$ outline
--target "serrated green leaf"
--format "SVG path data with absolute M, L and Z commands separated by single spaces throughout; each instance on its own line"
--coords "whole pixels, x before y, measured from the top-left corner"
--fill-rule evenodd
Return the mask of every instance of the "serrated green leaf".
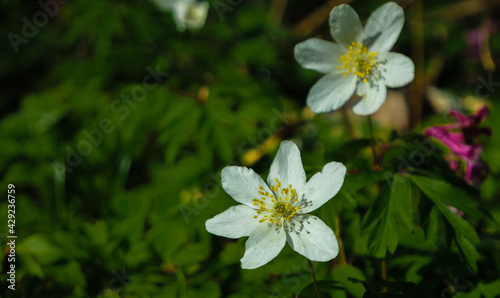
M 413 182 L 417 181 L 415 184 L 432 200 L 453 230 L 456 241 L 462 256 L 469 269 L 477 273 L 477 267 L 478 253 L 473 244 L 479 244 L 480 240 L 473 226 L 447 207 L 448 200 L 441 200 L 438 190 L 446 183 L 436 183 L 436 181 L 428 181 L 433 179 L 417 176 L 410 176 Z M 467 202 L 467 198 L 462 201 L 461 207 L 468 206 L 463 202 Z M 424 182 L 434 184 L 428 187 Z M 444 186 L 447 191 L 449 186 Z M 448 232 L 446 236 L 450 236 Z M 436 184 L 439 187 L 436 189 Z M 427 190 L 425 192 L 423 188 Z M 443 194 L 446 196 L 449 194 Z
M 398 234 L 392 205 L 390 201 L 390 192 L 385 188 L 377 198 L 372 208 L 370 208 L 365 217 L 364 226 L 369 226 L 364 230 L 370 233 L 368 247 L 372 256 L 379 258 L 384 258 L 388 250 L 392 255 L 395 251 L 398 243 Z
M 357 282 L 352 282 L 351 278 L 364 281 L 366 279 L 363 273 L 360 269 L 349 264 L 335 267 L 332 272 L 332 276 L 334 280 L 339 281 L 343 286 L 346 291 L 347 292 L 355 297 L 362 297 L 366 290 L 362 284 Z
M 424 223 L 424 230 L 426 239 L 429 240 L 437 239 L 438 235 L 438 228 L 439 216 L 438 211 L 436 207 L 432 207 L 431 212 L 430 210 L 429 215 Z
M 411 232 L 415 228 L 413 224 L 416 212 L 413 195 L 410 182 L 404 177 L 400 174 L 396 174 L 392 184 L 390 201 L 397 221 L 407 230 Z
M 465 236 L 465 238 L 469 240 L 474 244 L 479 244 L 480 240 L 473 226 L 468 222 L 455 213 L 442 203 L 438 201 L 434 201 L 436 206 L 448 222 L 454 229 L 456 234 Z
M 467 265 L 473 272 L 477 272 L 478 271 L 477 262 L 479 259 L 479 254 L 476 249 L 475 247 L 468 239 L 461 235 L 460 235 L 456 237 L 456 241 L 462 256 L 464 256 L 464 260 Z
M 485 215 L 479 209 L 479 203 L 472 198 L 464 191 L 446 182 L 431 178 L 415 175 L 411 175 L 410 178 L 423 193 L 435 202 L 439 202 L 443 204 L 452 206 L 463 212 L 472 216 L 481 217 Z

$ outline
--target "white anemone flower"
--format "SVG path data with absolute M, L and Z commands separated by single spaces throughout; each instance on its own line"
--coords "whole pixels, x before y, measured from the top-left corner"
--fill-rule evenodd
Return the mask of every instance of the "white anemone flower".
M 330 112 L 343 106 L 355 92 L 363 98 L 353 108 L 354 113 L 360 115 L 370 115 L 377 111 L 386 99 L 387 87 L 401 87 L 412 81 L 414 77 L 414 65 L 410 58 L 398 53 L 389 52 L 397 40 L 404 24 L 404 14 L 402 8 L 393 2 L 389 2 L 380 7 L 372 13 L 363 29 L 359 17 L 351 6 L 344 4 L 336 7 L 331 11 L 330 18 L 331 34 L 337 43 L 312 38 L 296 45 L 294 50 L 296 59 L 304 68 L 312 69 L 325 74 L 311 89 L 307 98 L 307 105 L 316 113 Z
M 292 141 L 283 141 L 271 166 L 269 175 L 266 184 L 259 175 L 252 170 L 245 167 L 235 166 L 228 166 L 223 169 L 221 179 L 224 190 L 234 199 L 241 204 L 232 207 L 210 219 L 206 223 L 206 229 L 213 234 L 233 239 L 248 236 L 245 253 L 240 263 L 243 269 L 253 269 L 261 266 L 269 262 L 279 254 L 286 242 L 296 251 L 311 260 L 318 261 L 329 261 L 338 255 L 339 248 L 337 240 L 331 228 L 316 216 L 308 214 L 321 206 L 337 194 L 343 183 L 346 171 L 345 165 L 338 162 L 331 162 L 325 165 L 321 172 L 317 173 L 307 182 L 298 147 Z
M 204 1 L 200 2 L 193 0 L 152 0 L 161 10 L 166 11 L 171 11 L 178 30 L 179 31 L 184 31 L 186 28 L 194 30 L 197 30 L 203 27 L 206 21 L 207 16 L 209 7 L 209 3 Z

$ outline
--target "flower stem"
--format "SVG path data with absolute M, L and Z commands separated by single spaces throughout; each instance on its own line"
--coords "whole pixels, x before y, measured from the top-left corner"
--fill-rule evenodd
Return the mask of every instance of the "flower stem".
M 311 261 L 307 258 L 306 258 L 308 262 L 309 267 L 311 272 L 311 277 L 312 275 L 313 282 L 317 296 L 319 297 L 317 298 L 321 298 L 321 295 L 317 282 L 313 267 Z
M 380 268 L 381 272 L 380 273 L 381 280 L 387 280 L 387 258 L 384 258 L 381 263 Z M 381 293 L 386 293 L 388 290 L 389 289 L 385 286 L 383 286 L 381 290 L 383 292 Z
M 413 60 L 415 67 L 415 76 L 413 81 L 409 87 L 410 119 L 410 128 L 414 128 L 421 120 L 423 99 L 425 86 L 424 59 L 424 40 L 423 5 L 421 0 L 415 0 L 409 9 L 409 24 L 411 35 L 411 59 Z
M 340 220 L 338 215 L 336 213 L 335 216 L 335 227 L 336 225 L 335 233 L 338 241 L 339 249 L 339 254 L 338 265 L 345 265 L 346 263 L 345 253 L 344 250 L 343 243 L 340 236 Z
M 381 279 L 383 280 L 387 280 L 387 260 L 388 259 L 384 258 L 381 263 Z
M 341 108 L 341 112 L 343 123 L 343 124 L 345 127 L 350 139 L 352 140 L 355 139 L 355 135 L 351 124 L 349 120 L 349 115 L 348 117 L 347 111 L 345 106 L 342 106 Z

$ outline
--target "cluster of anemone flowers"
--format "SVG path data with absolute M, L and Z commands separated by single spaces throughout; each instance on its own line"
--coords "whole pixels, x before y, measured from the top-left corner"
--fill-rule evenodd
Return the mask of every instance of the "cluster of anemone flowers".
M 346 173 L 346 167 L 341 163 L 333 161 L 326 164 L 321 171 L 315 174 L 307 181 L 299 150 L 296 144 L 290 141 L 283 141 L 273 162 L 266 182 L 250 168 L 236 166 L 229 166 L 223 169 L 221 177 L 223 189 L 240 205 L 234 206 L 206 221 L 206 228 L 211 234 L 234 239 L 247 236 L 246 249 L 240 265 L 245 269 L 254 269 L 266 264 L 276 257 L 287 243 L 297 252 L 309 260 L 325 262 L 334 259 L 339 253 L 339 245 L 333 230 L 319 218 L 309 213 L 320 207 L 335 196 L 342 187 Z M 364 28 L 357 14 L 351 6 L 343 4 L 331 10 L 329 22 L 332 36 L 336 43 L 314 38 L 309 39 L 296 45 L 294 51 L 297 61 L 305 68 L 314 70 L 325 74 L 310 90 L 306 101 L 311 110 L 316 113 L 325 113 L 340 109 L 356 92 L 361 98 L 352 109 L 354 113 L 360 115 L 371 115 L 379 109 L 386 99 L 387 87 L 402 87 L 414 79 L 414 66 L 412 61 L 402 54 L 390 52 L 398 38 L 404 24 L 404 14 L 402 8 L 393 2 L 389 2 L 376 9 L 369 18 Z

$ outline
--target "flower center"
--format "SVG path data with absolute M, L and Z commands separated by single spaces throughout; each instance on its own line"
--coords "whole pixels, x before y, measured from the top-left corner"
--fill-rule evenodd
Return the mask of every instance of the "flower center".
M 351 73 L 357 76 L 363 80 L 363 82 L 367 82 L 367 79 L 372 71 L 378 64 L 375 58 L 378 54 L 378 52 L 368 52 L 368 49 L 360 43 L 352 42 L 347 53 L 341 56 L 337 61 L 343 65 L 337 67 L 340 69 L 344 68 L 347 71 L 343 74 L 346 76 Z
M 276 186 L 271 186 L 272 193 L 265 192 L 263 186 L 259 187 L 259 194 L 262 196 L 261 199 L 253 199 L 253 205 L 260 207 L 256 211 L 257 215 L 253 217 L 256 219 L 260 217 L 259 222 L 261 223 L 268 221 L 273 224 L 282 225 L 284 221 L 290 221 L 301 207 L 293 205 L 298 201 L 296 190 L 292 188 L 291 184 L 286 188 L 282 187 L 278 179 L 275 178 Z

